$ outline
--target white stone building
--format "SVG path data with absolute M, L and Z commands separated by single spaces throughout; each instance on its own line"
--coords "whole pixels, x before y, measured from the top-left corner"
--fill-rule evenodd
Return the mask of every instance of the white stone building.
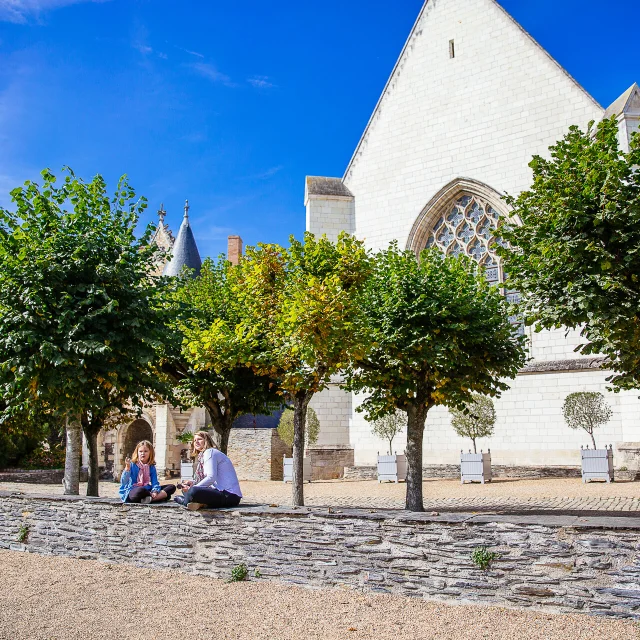
M 528 164 L 534 154 L 548 155 L 548 147 L 564 136 L 571 124 L 587 127 L 587 122 L 615 114 L 619 118 L 621 143 L 627 146 L 630 134 L 640 127 L 640 91 L 635 84 L 606 111 L 493 0 L 426 0 L 342 179 L 307 177 L 305 195 L 307 230 L 334 239 L 340 230 L 352 232 L 374 250 L 384 248 L 392 240 L 417 252 L 435 242 L 444 252 L 466 252 L 485 264 L 489 278 L 502 279 L 501 266 L 487 245 L 497 216 L 509 215 L 501 196 L 506 193 L 514 195 L 529 187 L 532 176 Z M 580 465 L 580 445 L 589 443 L 587 434 L 567 429 L 560 410 L 565 396 L 572 391 L 602 391 L 613 408 L 613 419 L 596 436 L 599 444 L 612 443 L 616 452 L 616 467 L 624 463 L 620 450 L 640 445 L 640 392 L 608 393 L 605 380 L 610 373 L 600 368 L 602 359 L 587 358 L 573 352 L 581 337 L 575 332 L 553 331 L 535 333 L 528 327 L 531 361 L 496 404 L 498 420 L 493 438 L 478 442 L 483 449 L 491 448 L 494 464 L 531 466 Z M 385 444 L 371 435 L 369 424 L 356 409 L 360 399 L 342 391 L 335 385 L 312 400 L 322 425 L 318 449 L 356 466 L 372 465 Z M 428 415 L 424 441 L 424 464 L 454 464 L 469 444 L 454 434 L 446 408 L 434 408 Z M 405 447 L 401 436 L 394 444 L 399 452 Z

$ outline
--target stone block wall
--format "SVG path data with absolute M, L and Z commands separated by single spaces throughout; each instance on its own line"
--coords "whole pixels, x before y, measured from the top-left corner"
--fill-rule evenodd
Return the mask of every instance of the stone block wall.
M 338 479 L 344 477 L 344 469 L 353 465 L 354 459 L 354 453 L 353 449 L 349 447 L 337 448 L 319 448 L 313 447 L 308 450 L 307 453 L 311 460 L 313 480 L 321 480 Z
M 259 429 L 247 428 L 234 428 L 231 433 L 228 449 L 228 454 L 234 465 L 240 481 L 245 480 L 283 480 L 283 465 L 282 461 L 285 454 L 290 455 L 290 449 L 279 437 L 276 429 L 266 428 Z
M 256 568 L 263 578 L 312 587 L 338 587 L 449 601 L 532 607 L 640 619 L 640 517 L 588 518 L 537 515 L 523 516 L 457 514 L 427 515 L 407 512 L 309 508 L 297 510 L 263 507 L 215 511 L 188 512 L 173 504 L 153 506 L 123 505 L 115 500 L 16 496 L 0 492 L 0 548 L 136 565 L 151 568 L 169 568 L 228 580 L 232 567 L 245 562 L 252 577 Z M 472 551 L 482 545 L 500 555 L 486 571 L 472 563 Z M 21 526 L 28 528 L 26 541 L 17 541 Z

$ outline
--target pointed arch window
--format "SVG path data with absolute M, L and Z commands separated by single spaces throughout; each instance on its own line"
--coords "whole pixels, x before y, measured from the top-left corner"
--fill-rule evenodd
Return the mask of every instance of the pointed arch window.
M 505 279 L 501 261 L 495 250 L 497 242 L 493 236 L 493 231 L 497 228 L 501 214 L 488 202 L 479 196 L 469 193 L 459 193 L 454 201 L 450 203 L 426 237 L 425 249 L 435 247 L 447 255 L 456 256 L 463 254 L 475 260 L 484 270 L 485 276 L 491 284 L 501 287 Z M 519 301 L 519 295 L 516 291 L 502 291 L 510 302 Z M 517 327 L 518 333 L 523 334 L 521 318 L 513 317 L 512 321 Z

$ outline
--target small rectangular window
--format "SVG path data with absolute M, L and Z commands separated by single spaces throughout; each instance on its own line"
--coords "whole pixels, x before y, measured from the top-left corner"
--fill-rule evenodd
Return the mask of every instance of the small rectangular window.
M 451 59 L 455 58 L 455 46 L 454 41 L 453 39 L 449 41 L 449 54 Z

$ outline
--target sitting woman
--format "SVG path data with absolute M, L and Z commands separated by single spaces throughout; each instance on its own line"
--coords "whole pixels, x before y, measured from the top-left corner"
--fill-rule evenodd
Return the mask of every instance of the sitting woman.
M 148 504 L 152 502 L 160 502 L 168 499 L 175 492 L 176 486 L 171 484 L 160 486 L 158 481 L 155 463 L 155 455 L 152 443 L 144 439 L 137 444 L 131 458 L 127 458 L 124 470 L 121 477 L 121 483 L 119 494 L 123 502 Z
M 193 480 L 187 480 L 182 483 L 183 496 L 174 497 L 175 501 L 191 510 L 196 510 L 203 507 L 222 508 L 235 507 L 240 503 L 242 496 L 236 472 L 231 461 L 227 456 L 217 449 L 210 434 L 205 431 L 199 431 L 194 434 L 191 450 L 191 456 L 194 460 L 194 473 Z

